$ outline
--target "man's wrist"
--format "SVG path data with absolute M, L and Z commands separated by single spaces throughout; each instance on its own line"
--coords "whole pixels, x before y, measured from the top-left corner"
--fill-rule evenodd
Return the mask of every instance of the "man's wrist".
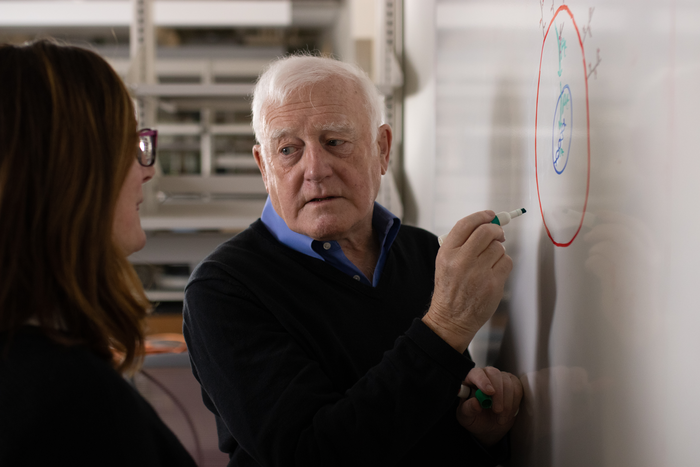
M 422 319 L 423 323 L 448 344 L 460 353 L 464 353 L 473 338 L 475 333 L 469 331 L 455 326 L 451 326 L 439 318 L 436 318 L 430 309 Z

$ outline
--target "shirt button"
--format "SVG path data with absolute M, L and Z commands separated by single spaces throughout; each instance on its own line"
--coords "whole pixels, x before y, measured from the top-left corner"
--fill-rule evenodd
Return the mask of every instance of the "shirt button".
M 361 279 L 359 275 L 356 275 L 352 277 L 357 281 L 361 281 L 359 280 Z
M 330 250 L 331 248 L 331 244 L 329 242 L 325 242 L 323 245 L 323 248 L 326 250 Z

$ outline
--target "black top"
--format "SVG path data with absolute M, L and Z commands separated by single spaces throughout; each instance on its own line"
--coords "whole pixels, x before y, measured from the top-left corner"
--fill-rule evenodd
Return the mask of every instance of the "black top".
M 448 345 L 419 320 L 430 305 L 438 243 L 435 236 L 422 230 L 403 225 L 389 254 L 380 282 L 375 288 L 362 284 L 327 263 L 292 250 L 278 242 L 258 220 L 248 229 L 220 246 L 194 270 L 185 292 L 184 329 L 194 373 L 202 385 L 205 405 L 216 415 L 221 450 L 231 455 L 230 466 L 391 466 L 447 466 L 492 465 L 497 463 L 455 419 L 460 383 L 475 364 Z
M 27 325 L 14 337 L 6 354 L 7 335 L 0 333 L 0 466 L 36 466 L 59 465 L 82 466 L 195 466 L 193 459 L 144 398 L 106 361 L 84 347 L 79 346 L 67 347 L 53 343 L 36 328 Z

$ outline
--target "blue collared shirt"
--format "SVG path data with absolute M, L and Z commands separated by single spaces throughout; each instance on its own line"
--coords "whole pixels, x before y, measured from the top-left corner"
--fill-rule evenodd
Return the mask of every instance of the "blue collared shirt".
M 373 276 L 372 284 L 367 278 L 353 263 L 349 261 L 336 241 L 328 241 L 324 242 L 315 240 L 305 235 L 292 231 L 274 209 L 268 196 L 261 218 L 262 222 L 278 241 L 292 249 L 307 255 L 327 262 L 338 269 L 366 285 L 377 286 L 391 246 L 397 235 L 401 224 L 400 220 L 385 208 L 375 201 L 374 206 L 372 224 L 374 231 L 379 233 L 380 245 L 380 255 Z

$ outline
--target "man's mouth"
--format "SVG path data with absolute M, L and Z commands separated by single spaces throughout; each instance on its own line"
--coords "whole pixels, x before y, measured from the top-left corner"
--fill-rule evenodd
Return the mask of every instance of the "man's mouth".
M 337 198 L 333 196 L 329 196 L 331 197 L 319 198 L 315 198 L 310 200 L 309 202 L 321 202 L 331 200 Z

